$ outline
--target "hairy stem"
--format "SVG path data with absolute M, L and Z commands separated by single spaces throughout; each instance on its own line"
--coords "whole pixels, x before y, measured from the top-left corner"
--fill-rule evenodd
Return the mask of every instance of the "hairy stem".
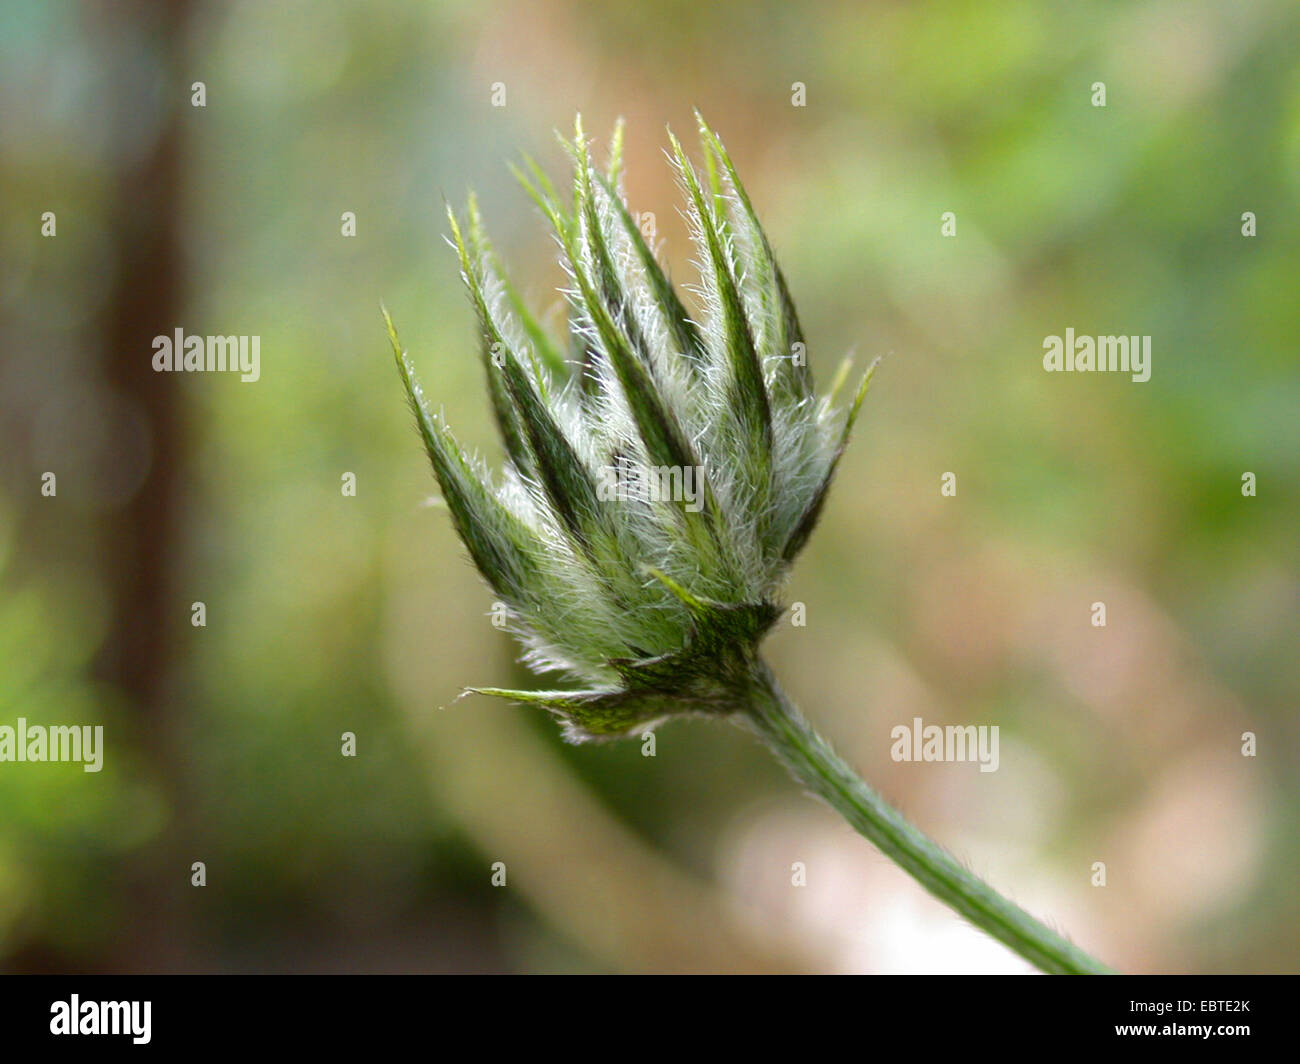
M 1051 974 L 1115 974 L 1109 969 L 995 891 L 916 828 L 850 769 L 780 689 L 768 668 L 760 660 L 753 670 L 747 716 L 749 724 L 796 778 L 840 813 L 851 826 L 944 903 L 1042 970 Z

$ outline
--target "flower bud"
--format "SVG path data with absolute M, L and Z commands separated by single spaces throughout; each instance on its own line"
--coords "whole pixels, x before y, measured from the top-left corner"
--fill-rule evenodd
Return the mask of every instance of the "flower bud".
M 580 122 L 567 149 L 573 161 L 574 195 L 568 207 L 534 163 L 515 174 L 555 229 L 568 283 L 568 343 L 558 343 L 538 324 L 503 273 L 471 198 L 466 228 L 448 211 L 453 242 L 480 326 L 481 355 L 494 416 L 504 445 L 505 463 L 496 477 L 459 447 L 441 415 L 429 407 L 393 328 L 388 330 L 416 421 L 457 531 L 479 571 L 508 608 L 510 625 L 526 648 L 525 661 L 537 671 L 556 671 L 583 686 L 579 690 L 535 692 L 471 689 L 544 706 L 561 719 L 571 740 L 617 736 L 680 713 L 727 714 L 738 708 L 758 644 L 780 615 L 779 592 L 786 570 L 814 527 L 869 382 L 870 369 L 844 411 L 815 393 L 795 304 L 746 193 L 719 139 L 701 120 L 704 180 L 673 137 L 673 153 L 700 262 L 700 315 L 689 313 L 622 199 L 620 126 L 604 172 L 593 166 Z

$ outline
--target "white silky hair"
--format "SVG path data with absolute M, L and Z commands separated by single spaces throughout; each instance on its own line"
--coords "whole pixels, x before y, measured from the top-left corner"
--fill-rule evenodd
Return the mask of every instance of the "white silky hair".
M 507 513 L 530 532 L 530 582 L 508 602 L 509 626 L 525 646 L 524 661 L 539 671 L 554 670 L 599 686 L 617 683 L 616 663 L 678 652 L 693 634 L 691 610 L 656 573 L 703 599 L 738 605 L 774 602 L 789 564 L 785 545 L 824 491 L 856 405 L 844 414 L 813 394 L 789 395 L 787 336 L 775 263 L 729 172 L 723 172 L 703 216 L 688 190 L 695 173 L 681 156 L 673 159 L 684 195 L 699 282 L 686 287 L 700 306 L 691 325 L 699 331 L 705 358 L 696 364 L 674 339 L 674 309 L 661 301 L 618 206 L 595 176 L 585 140 L 570 146 L 579 180 L 585 183 L 593 217 L 575 210 L 570 236 L 560 241 L 571 337 L 592 356 L 565 376 L 543 363 L 512 303 L 508 286 L 486 246 L 475 243 L 464 279 L 481 291 L 490 329 L 524 369 L 555 426 L 593 481 L 617 461 L 642 474 L 656 467 L 596 316 L 607 313 L 622 337 L 638 336 L 658 401 L 691 447 L 711 493 L 711 537 L 685 527 L 673 500 L 619 497 L 579 516 L 595 531 L 576 539 L 541 478 L 508 462 L 495 478 L 477 457 L 471 468 Z M 751 454 L 736 400 L 738 386 L 718 269 L 731 276 L 757 358 L 770 425 L 766 453 Z M 611 267 L 618 286 L 615 306 L 590 306 L 590 284 Z M 723 262 L 715 262 L 708 233 L 720 243 Z

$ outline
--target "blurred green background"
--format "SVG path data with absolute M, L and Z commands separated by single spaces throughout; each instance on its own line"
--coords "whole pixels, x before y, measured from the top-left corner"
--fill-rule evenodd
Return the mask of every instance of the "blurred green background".
M 884 359 L 827 512 L 789 585 L 808 625 L 776 632 L 768 652 L 787 689 L 877 787 L 993 883 L 1113 964 L 1130 971 L 1296 971 L 1300 949 L 1296 523 L 1300 434 L 1300 8 L 1293 2 L 711 4 L 187 2 L 6 3 L 0 11 L 0 445 L 0 720 L 105 725 L 105 768 L 0 763 L 0 969 L 12 971 L 1024 971 L 1024 963 L 961 923 L 789 782 L 744 732 L 695 720 L 662 728 L 653 759 L 636 743 L 570 748 L 536 711 L 455 697 L 464 684 L 530 685 L 441 509 L 392 368 L 378 307 L 387 303 L 434 400 L 466 441 L 499 459 L 442 207 L 474 188 L 512 277 L 539 310 L 558 308 L 555 246 L 506 166 L 527 150 L 559 181 L 566 162 L 552 135 L 578 112 L 601 139 L 625 115 L 630 206 L 653 212 L 676 279 L 690 280 L 692 256 L 663 148 L 698 106 L 726 141 L 788 275 L 823 383 L 846 351 Z M 1153 335 L 1152 380 L 1044 373 L 1042 340 L 1065 331 Z M 151 338 L 175 330 L 261 336 L 261 380 L 151 371 Z M 1001 768 L 891 762 L 889 729 L 912 719 L 1001 727 Z M 1107 603 L 1108 626 L 1091 626 L 1092 602 Z

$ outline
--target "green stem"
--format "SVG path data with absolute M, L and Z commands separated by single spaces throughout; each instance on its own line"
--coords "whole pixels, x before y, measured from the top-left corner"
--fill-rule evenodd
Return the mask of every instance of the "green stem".
M 1048 974 L 1111 974 L 1115 973 L 999 894 L 916 828 L 859 777 L 813 729 L 779 687 L 765 663 L 759 661 L 753 671 L 747 717 L 752 727 L 795 777 L 839 812 L 852 826 L 941 901 Z

